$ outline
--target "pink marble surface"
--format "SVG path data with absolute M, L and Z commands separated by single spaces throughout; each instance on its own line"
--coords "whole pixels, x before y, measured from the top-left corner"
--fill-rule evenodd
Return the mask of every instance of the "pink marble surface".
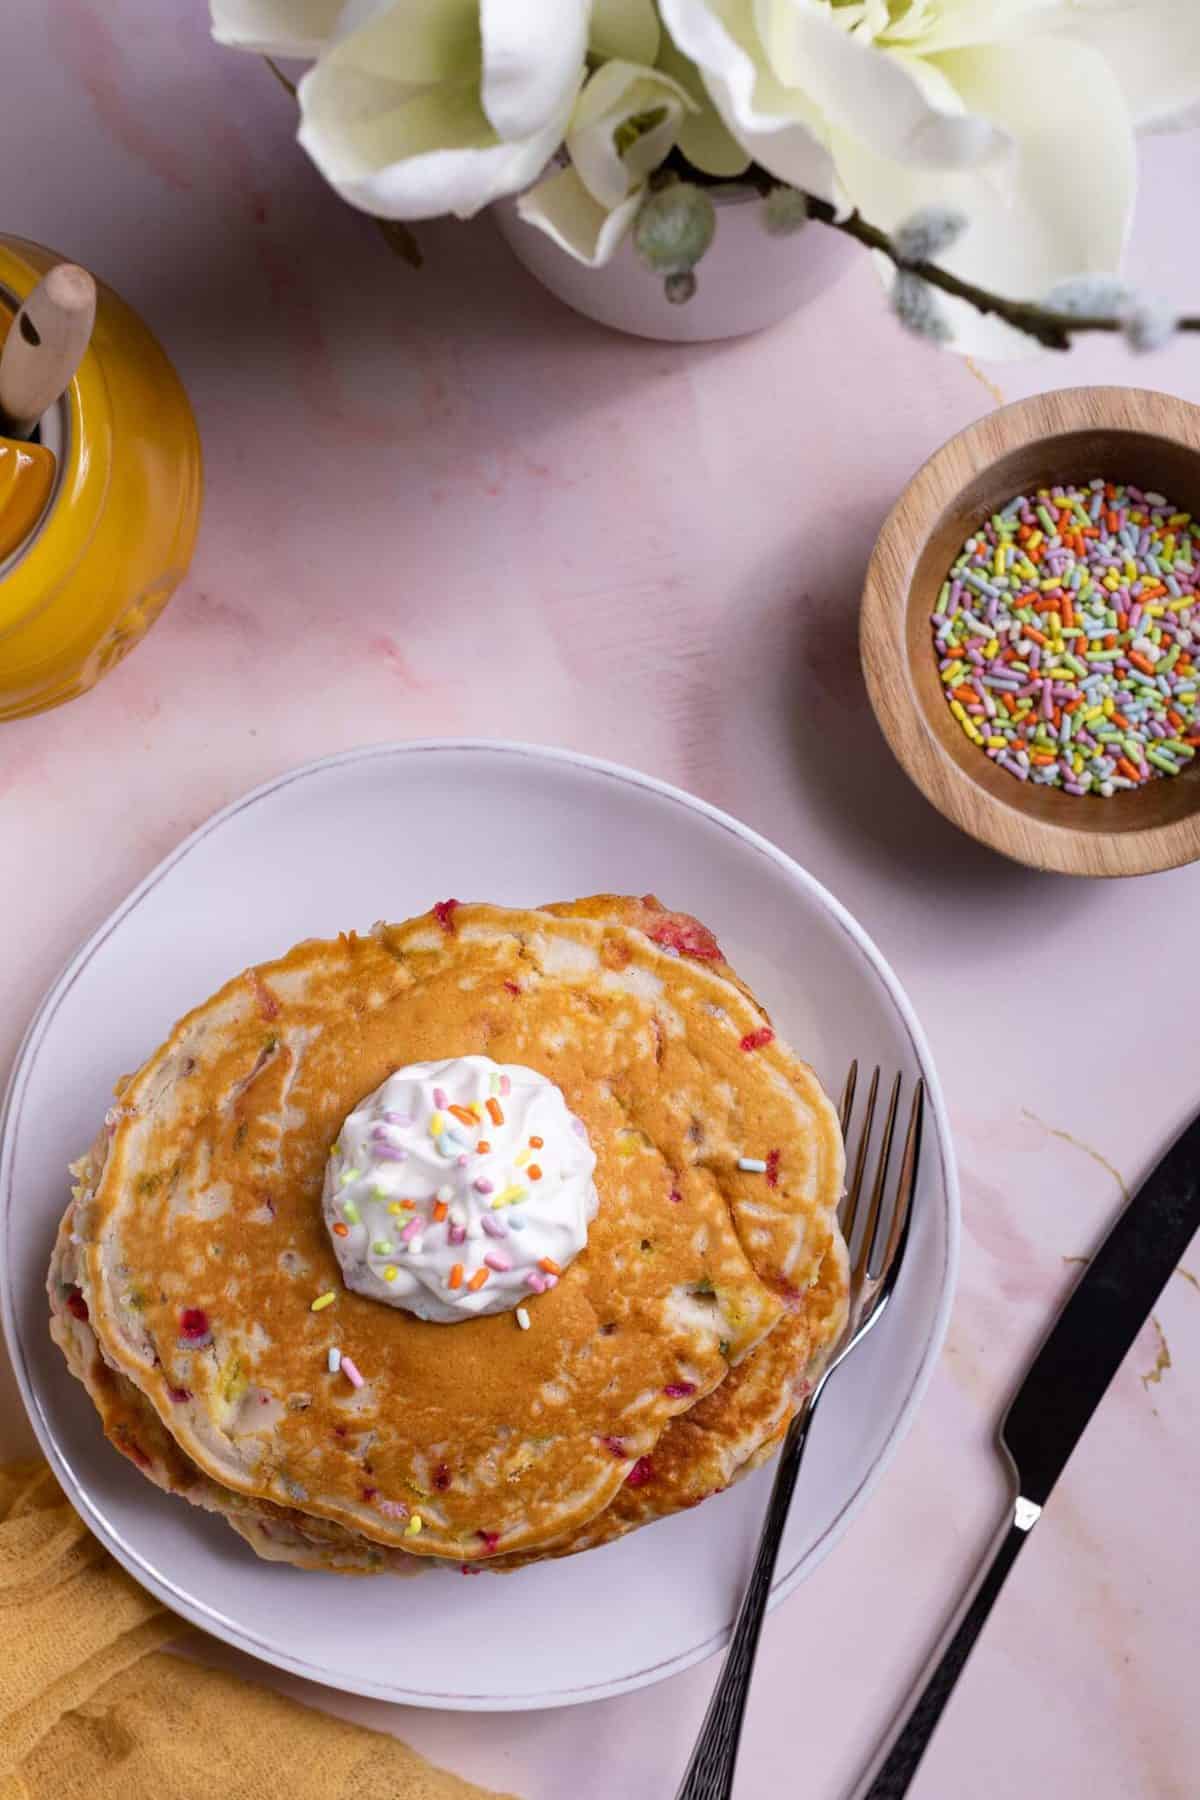
M 765 1629 L 737 1794 L 843 1796 L 998 1521 L 1004 1485 L 991 1439 L 998 1406 L 1121 1197 L 1197 1103 L 1196 1001 L 1172 953 L 1173 933 L 1193 942 L 1200 869 L 1106 887 L 1038 877 L 1002 863 L 945 827 L 894 770 L 871 724 L 855 660 L 855 611 L 864 565 L 881 517 L 918 461 L 994 399 L 968 367 L 905 340 L 885 315 L 865 262 L 801 315 L 758 340 L 681 350 L 622 339 L 577 320 L 531 285 L 484 222 L 424 230 L 428 266 L 415 276 L 327 193 L 290 142 L 290 103 L 262 66 L 209 45 L 200 0 L 59 0 L 7 10 L 0 26 L 5 152 L 0 164 L 0 224 L 77 256 L 119 287 L 161 334 L 194 396 L 209 460 L 207 511 L 193 573 L 143 647 L 85 702 L 0 730 L 5 955 L 0 963 L 0 1073 L 43 989 L 77 943 L 148 869 L 217 806 L 287 765 L 358 742 L 430 734 L 516 735 L 616 757 L 688 786 L 776 838 L 853 908 L 892 959 L 924 1018 L 949 1094 L 962 1169 L 966 1221 L 961 1287 L 947 1347 L 917 1425 L 848 1538 Z M 1008 1586 L 914 1787 L 917 1796 L 1181 1797 L 1197 1792 L 1195 1497 L 1200 1481 L 1200 1249 L 1147 1324 Z M 658 1800 L 672 1792 L 715 1672 L 711 1663 L 646 1693 L 567 1712 L 486 1717 L 400 1711 L 286 1683 L 309 1700 L 400 1733 L 446 1765 L 534 1800 Z M 1154 286 L 1195 304 L 1200 258 L 1178 222 L 1178 196 L 1198 189 L 1200 137 L 1150 144 L 1132 262 Z M 1102 341 L 1065 358 L 994 371 L 1006 397 L 1095 379 L 1158 385 L 1200 401 L 1195 339 L 1145 363 Z M 6 1371 L 1 1449 L 30 1441 Z

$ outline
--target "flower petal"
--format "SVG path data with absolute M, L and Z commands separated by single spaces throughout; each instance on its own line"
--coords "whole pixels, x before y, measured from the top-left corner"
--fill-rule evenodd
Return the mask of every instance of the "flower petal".
M 564 94 L 574 95 L 582 78 L 587 44 L 588 0 L 555 0 L 548 7 L 539 0 L 478 0 L 483 65 L 482 108 L 500 138 L 510 141 L 529 137 L 559 115 Z
M 435 7 L 432 0 L 404 0 L 403 6 L 376 7 L 368 22 L 333 44 L 299 83 L 300 141 L 327 180 L 350 204 L 388 219 L 423 219 L 450 212 L 469 217 L 499 196 L 519 190 L 537 177 L 562 140 L 576 92 L 573 86 L 563 95 L 559 110 L 541 130 L 520 143 L 499 142 L 470 79 L 469 42 L 478 42 L 472 27 L 473 2 Z M 413 26 L 437 9 L 440 29 L 415 47 Z M 457 80 L 439 80 L 436 73 L 448 66 L 457 70 Z M 454 40 L 465 24 L 467 35 L 459 44 Z
M 632 224 L 641 203 L 642 191 L 638 188 L 612 210 L 601 207 L 589 193 L 575 168 L 568 168 L 546 178 L 518 199 L 518 210 L 523 220 L 540 228 L 574 258 L 594 268 L 609 261 Z
M 678 141 L 681 151 L 693 167 L 705 173 L 725 178 L 734 178 L 746 172 L 751 160 L 724 124 L 709 95 L 696 65 L 680 51 L 668 34 L 663 33 L 658 57 L 658 66 L 681 86 L 693 101 L 695 111 L 686 115 L 680 126 Z
M 674 144 L 681 121 L 693 104 L 683 89 L 662 73 L 623 61 L 613 61 L 602 65 L 586 84 L 573 111 L 566 139 L 567 151 L 583 183 L 598 205 L 609 211 L 616 206 L 662 162 Z M 636 133 L 621 148 L 625 132 Z
M 210 10 L 212 35 L 221 44 L 274 57 L 314 58 L 332 37 L 344 0 L 211 0 Z
M 832 163 L 825 145 L 825 127 L 820 113 L 800 94 L 785 89 L 755 61 L 763 53 L 755 31 L 750 0 L 659 0 L 661 16 L 678 48 L 697 65 L 722 121 L 747 154 L 783 181 L 829 200 L 835 194 Z
M 1116 77 L 1100 53 L 1064 40 L 1052 58 L 1031 58 L 1015 45 L 950 53 L 937 61 L 969 110 L 989 117 L 1012 135 L 1017 151 L 1004 181 L 991 169 L 935 172 L 906 167 L 883 158 L 849 135 L 838 134 L 833 148 L 839 176 L 851 200 L 870 221 L 890 231 L 920 206 L 936 204 L 963 210 L 970 222 L 966 234 L 943 259 L 944 267 L 968 281 L 1011 297 L 1038 299 L 1065 276 L 1118 267 L 1134 195 L 1136 170 L 1133 135 Z M 1029 355 L 1032 341 L 1002 322 L 976 313 L 967 303 L 938 294 L 954 329 L 954 347 L 966 353 L 987 356 Z
M 1119 10 L 1084 7 L 1074 10 L 1056 26 L 1062 33 L 1091 45 L 1105 56 L 1122 87 L 1137 130 L 1182 129 L 1200 124 L 1200 7 L 1195 0 L 1135 0 Z
M 903 40 L 906 46 L 923 57 L 946 51 L 1010 41 L 1021 41 L 1044 26 L 1050 28 L 1063 16 L 1063 0 L 954 0 L 953 4 L 916 26 Z M 894 27 L 888 34 L 888 42 L 899 41 Z
M 760 9 L 773 23 L 770 41 L 763 44 L 774 74 L 788 91 L 801 90 L 818 106 L 832 129 L 853 135 L 881 156 L 914 166 L 945 169 L 976 167 L 1002 158 L 1011 149 L 1007 134 L 987 119 L 975 116 L 960 106 L 952 113 L 930 103 L 923 82 L 915 76 L 906 57 L 889 54 L 836 26 L 828 14 L 797 10 L 795 3 L 780 5 Z
M 589 40 L 589 48 L 596 57 L 606 60 L 618 59 L 653 66 L 659 54 L 661 33 L 653 0 L 592 0 Z

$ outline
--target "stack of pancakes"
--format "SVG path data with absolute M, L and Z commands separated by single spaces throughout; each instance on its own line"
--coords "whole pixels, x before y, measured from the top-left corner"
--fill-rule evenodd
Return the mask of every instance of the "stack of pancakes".
M 179 1022 L 164 1045 L 120 1088 L 93 1146 L 73 1168 L 78 1183 L 58 1235 L 49 1280 L 53 1335 L 94 1401 L 109 1439 L 156 1484 L 221 1515 L 265 1558 L 345 1572 L 416 1571 L 433 1559 L 501 1568 L 593 1547 L 717 1493 L 770 1456 L 845 1319 L 846 1259 L 835 1216 L 845 1165 L 836 1115 L 812 1072 L 781 1041 L 704 926 L 649 901 L 604 896 L 532 911 L 448 902 L 412 922 L 300 945 L 279 960 L 248 970 Z M 346 1115 L 400 1066 L 471 1054 L 535 1069 L 559 1086 L 595 1149 L 599 1208 L 585 1246 L 552 1290 L 527 1299 L 528 1331 L 509 1312 L 437 1324 L 344 1288 L 321 1212 L 324 1166 Z M 333 1344 L 350 1354 L 365 1381 L 357 1389 L 326 1365 Z M 313 1312 L 312 1299 L 332 1288 L 336 1302 Z

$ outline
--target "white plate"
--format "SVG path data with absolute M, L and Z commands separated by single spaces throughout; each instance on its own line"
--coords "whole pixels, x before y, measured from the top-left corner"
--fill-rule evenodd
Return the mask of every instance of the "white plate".
M 653 893 L 709 923 L 788 1038 L 836 1092 L 852 1056 L 926 1078 L 931 1102 L 912 1237 L 898 1291 L 881 1325 L 839 1375 L 815 1426 L 779 1564 L 774 1600 L 788 1594 L 828 1551 L 865 1498 L 911 1419 L 944 1336 L 957 1257 L 959 1204 L 941 1089 L 911 1006 L 879 952 L 840 905 L 786 855 L 729 817 L 643 775 L 564 753 L 500 743 L 434 742 L 363 749 L 303 767 L 255 791 L 209 821 L 155 871 L 81 950 L 44 1001 L 21 1048 L 7 1100 L 0 1169 L 4 1327 L 27 1409 L 59 1480 L 93 1530 L 138 1581 L 195 1624 L 281 1668 L 362 1695 L 445 1708 L 516 1709 L 577 1703 L 631 1690 L 677 1672 L 720 1646 L 727 1634 L 765 1500 L 767 1471 L 697 1509 L 599 1550 L 504 1577 L 434 1571 L 414 1581 L 348 1579 L 264 1564 L 220 1521 L 157 1492 L 103 1440 L 93 1408 L 48 1337 L 44 1277 L 56 1224 L 68 1195 L 64 1162 L 90 1142 L 116 1075 L 137 1066 L 180 1015 L 244 965 L 280 953 L 300 938 L 417 914 L 448 895 L 523 905 L 603 891 Z

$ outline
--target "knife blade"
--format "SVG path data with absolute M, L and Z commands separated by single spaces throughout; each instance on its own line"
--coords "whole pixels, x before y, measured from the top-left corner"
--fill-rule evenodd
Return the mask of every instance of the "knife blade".
M 1200 1114 L 1176 1140 L 1125 1207 L 1079 1279 L 1024 1378 L 1001 1423 L 998 1440 L 1014 1464 L 1018 1485 L 1012 1513 L 967 1605 L 946 1636 L 950 1638 L 899 1731 L 880 1752 L 858 1791 L 867 1800 L 897 1800 L 907 1791 L 955 1683 L 1010 1570 L 1073 1451 L 1160 1294 L 1200 1227 Z

